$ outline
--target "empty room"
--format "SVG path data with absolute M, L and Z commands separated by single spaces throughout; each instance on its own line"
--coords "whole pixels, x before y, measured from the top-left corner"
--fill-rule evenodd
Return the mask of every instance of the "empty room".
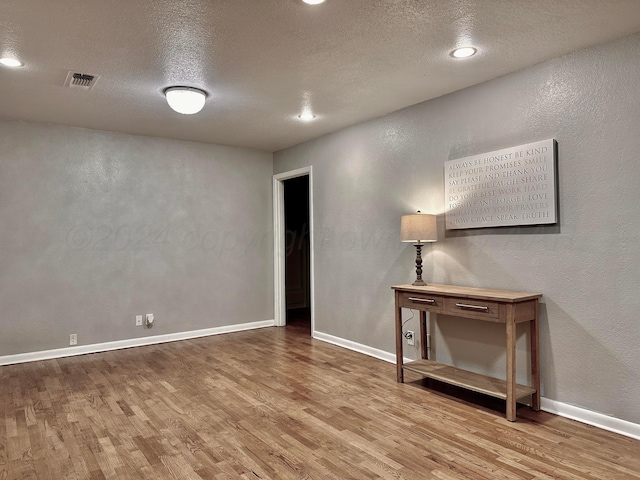
M 640 1 L 538 0 L 534 2 L 494 0 L 3 0 L 0 4 L 0 480 L 47 479 L 436 479 L 579 480 L 640 479 L 640 167 Z

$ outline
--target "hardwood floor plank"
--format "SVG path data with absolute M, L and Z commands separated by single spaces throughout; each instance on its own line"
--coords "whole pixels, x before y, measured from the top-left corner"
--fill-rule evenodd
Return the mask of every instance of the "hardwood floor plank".
M 507 422 L 503 417 L 504 403 L 479 396 L 464 396 L 456 390 L 425 388 L 424 380 L 407 376 L 407 384 L 396 384 L 394 365 L 314 340 L 302 328 L 272 328 L 20 365 L 0 367 L 0 480 L 135 479 L 172 480 L 255 479 L 344 479 L 587 480 L 640 479 L 640 442 L 556 416 L 520 407 L 516 423 Z

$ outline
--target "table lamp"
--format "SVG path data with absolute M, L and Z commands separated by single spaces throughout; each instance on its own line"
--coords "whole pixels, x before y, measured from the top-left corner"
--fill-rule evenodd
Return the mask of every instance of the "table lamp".
M 417 214 L 405 215 L 401 217 L 401 242 L 413 242 L 417 252 L 416 257 L 416 271 L 417 277 L 413 285 L 420 286 L 425 286 L 426 284 L 422 279 L 422 264 L 421 251 L 422 247 L 425 242 L 433 242 L 437 241 L 437 231 L 436 216 L 429 214 L 423 214 L 418 211 Z

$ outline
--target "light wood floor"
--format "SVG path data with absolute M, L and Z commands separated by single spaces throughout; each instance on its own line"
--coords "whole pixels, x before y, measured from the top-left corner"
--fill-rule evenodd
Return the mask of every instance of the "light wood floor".
M 516 423 L 506 422 L 502 411 L 485 406 L 479 396 L 472 403 L 424 387 L 421 381 L 397 385 L 394 365 L 311 339 L 302 328 L 276 327 L 173 343 L 0 368 L 0 479 L 304 479 L 391 478 L 421 479 L 640 479 L 640 442 L 522 406 Z

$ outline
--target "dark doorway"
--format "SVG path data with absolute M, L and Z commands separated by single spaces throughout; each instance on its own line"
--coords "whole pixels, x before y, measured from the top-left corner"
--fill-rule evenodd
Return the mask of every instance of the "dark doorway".
M 309 177 L 305 175 L 284 181 L 285 245 L 286 250 L 285 273 L 286 324 L 302 327 L 311 330 L 310 268 Z

